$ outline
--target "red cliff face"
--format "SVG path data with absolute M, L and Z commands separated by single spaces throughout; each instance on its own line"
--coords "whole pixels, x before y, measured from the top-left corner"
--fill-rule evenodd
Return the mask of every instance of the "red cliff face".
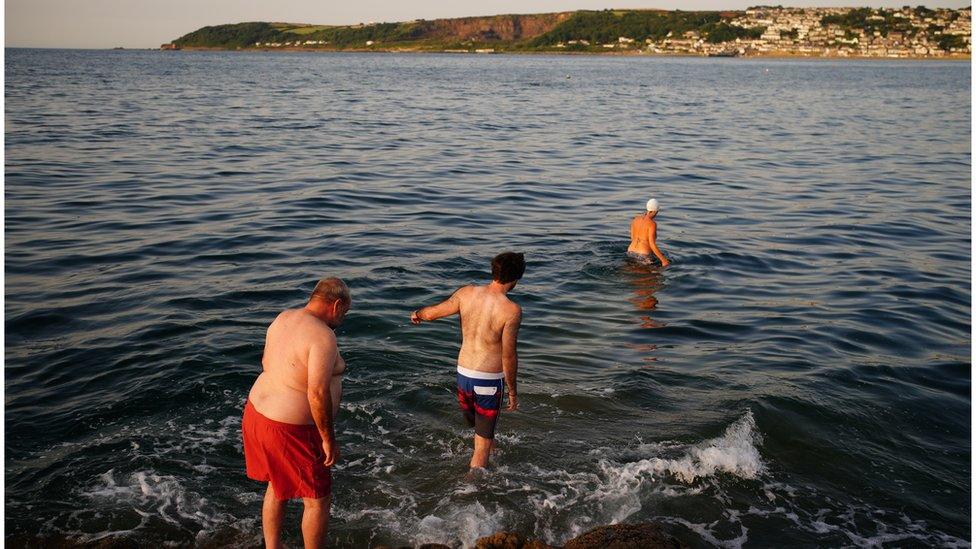
M 530 39 L 549 31 L 573 14 L 568 13 L 560 13 L 529 15 L 505 15 L 430 21 L 428 30 L 425 37 L 446 40 L 452 39 L 463 40 L 486 41 L 498 40 L 513 41 Z

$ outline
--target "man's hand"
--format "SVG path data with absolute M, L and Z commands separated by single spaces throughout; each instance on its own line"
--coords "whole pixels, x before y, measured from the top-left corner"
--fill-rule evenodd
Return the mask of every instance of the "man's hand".
M 508 404 L 504 411 L 510 412 L 515 412 L 518 408 L 518 398 L 516 394 L 511 392 L 507 393 L 508 400 Z
M 325 456 L 324 464 L 327 468 L 333 466 L 339 458 L 340 452 L 338 443 L 333 438 L 332 440 L 324 439 L 322 445 Z
M 411 323 L 416 325 L 421 324 L 422 320 L 419 315 L 419 309 L 412 312 L 410 317 Z
M 669 263 L 671 262 L 666 259 L 664 259 L 660 262 L 662 263 L 662 267 L 666 267 L 671 264 Z

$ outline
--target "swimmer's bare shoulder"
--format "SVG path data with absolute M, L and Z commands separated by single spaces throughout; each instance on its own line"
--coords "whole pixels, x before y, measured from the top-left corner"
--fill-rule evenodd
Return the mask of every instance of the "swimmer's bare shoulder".
M 517 303 L 509 299 L 508 302 L 510 305 L 507 312 L 509 313 L 507 320 L 511 322 L 516 322 L 520 323 L 522 314 L 522 307 Z
M 454 293 L 449 299 L 454 300 L 460 305 L 465 303 L 472 298 L 474 293 L 476 289 L 476 285 L 466 285 L 457 289 Z

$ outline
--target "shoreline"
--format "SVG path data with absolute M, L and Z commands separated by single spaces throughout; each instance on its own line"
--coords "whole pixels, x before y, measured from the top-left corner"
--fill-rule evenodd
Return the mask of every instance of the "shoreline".
M 486 52 L 451 50 L 397 49 L 350 49 L 306 48 L 239 48 L 235 49 L 193 46 L 195 47 L 184 47 L 178 50 L 155 50 L 159 51 L 193 51 L 251 53 L 259 52 L 264 53 L 285 52 L 300 53 L 360 53 L 393 54 L 397 53 L 489 56 L 502 55 L 540 55 L 611 57 L 697 58 L 736 59 L 793 59 L 846 60 L 867 60 L 890 61 L 895 60 L 918 61 L 972 61 L 972 54 L 950 54 L 943 56 L 900 56 L 896 57 L 882 56 L 850 55 L 845 56 L 835 55 L 811 55 L 780 52 L 767 54 L 755 54 L 720 57 L 688 53 L 651 53 L 640 51 L 627 52 L 547 51 L 506 51 Z

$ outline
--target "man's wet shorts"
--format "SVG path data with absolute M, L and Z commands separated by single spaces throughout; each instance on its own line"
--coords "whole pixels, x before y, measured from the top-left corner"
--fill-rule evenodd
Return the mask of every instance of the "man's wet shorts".
M 458 366 L 457 382 L 458 386 L 457 393 L 459 404 L 465 419 L 469 426 L 473 426 L 477 435 L 489 439 L 493 438 L 502 398 L 504 373 L 482 372 L 468 369 Z
M 298 425 L 274 421 L 264 416 L 248 401 L 245 406 L 242 422 L 242 433 L 247 477 L 259 481 L 270 482 L 276 499 L 310 498 L 315 499 L 326 497 L 331 493 L 332 481 L 330 469 L 324 465 L 325 458 L 322 439 L 315 425 Z

